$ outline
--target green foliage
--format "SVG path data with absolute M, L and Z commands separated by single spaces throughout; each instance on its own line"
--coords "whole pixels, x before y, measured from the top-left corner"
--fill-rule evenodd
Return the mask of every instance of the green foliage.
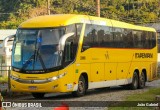
M 129 102 L 133 101 L 133 103 L 136 103 L 134 101 L 138 101 L 136 102 L 141 101 L 145 101 L 143 102 L 148 101 L 154 101 L 152 102 L 157 101 L 155 97 L 160 94 L 160 88 L 153 88 L 151 89 L 150 89 L 146 92 L 141 93 L 137 94 L 134 94 L 127 97 L 125 101 L 118 104 L 117 107 L 109 107 L 109 110 L 130 110 L 128 109 L 133 110 L 155 110 L 155 107 L 146 107 L 148 106 L 144 107 L 124 107 L 128 104 L 126 103 Z
M 0 76 L 0 84 L 4 83 L 8 83 L 8 77 L 4 77 Z
M 109 18 L 118 20 L 131 23 L 145 23 L 159 21 L 160 13 L 160 1 L 158 0 L 100 0 L 101 8 L 101 17 Z M 12 28 L 17 28 L 20 23 L 28 19 L 33 17 L 47 14 L 47 0 L 0 0 L 0 27 L 1 29 Z M 95 0 L 50 0 L 50 4 L 51 14 L 61 14 L 65 13 L 78 14 L 83 14 L 95 16 L 96 12 L 96 5 Z

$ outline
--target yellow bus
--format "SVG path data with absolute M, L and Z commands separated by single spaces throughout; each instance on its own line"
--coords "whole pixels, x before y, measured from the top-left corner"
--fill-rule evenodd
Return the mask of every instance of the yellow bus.
M 11 78 L 11 90 L 15 92 L 30 92 L 36 98 L 40 98 L 44 97 L 45 93 L 70 92 L 75 96 L 83 96 L 88 89 L 92 89 L 115 86 L 122 86 L 124 85 L 132 89 L 143 88 L 145 87 L 145 82 L 154 80 L 157 75 L 157 48 L 156 33 L 155 29 L 151 28 L 138 26 L 114 20 L 84 15 L 64 14 L 58 14 L 56 15 L 50 15 L 35 17 L 24 22 L 18 27 L 13 46 L 12 53 L 12 70 L 10 78 Z

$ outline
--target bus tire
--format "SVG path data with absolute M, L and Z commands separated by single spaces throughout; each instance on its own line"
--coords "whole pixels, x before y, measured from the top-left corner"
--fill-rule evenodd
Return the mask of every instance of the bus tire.
M 32 95 L 34 98 L 39 99 L 44 98 L 45 93 L 32 93 Z
M 145 86 L 145 76 L 143 72 L 142 72 L 140 77 L 139 80 L 138 88 L 141 89 L 143 89 Z
M 129 85 L 130 89 L 134 90 L 138 88 L 138 84 L 139 80 L 138 82 L 138 76 L 136 72 L 134 72 L 132 80 L 132 83 Z
M 77 91 L 72 92 L 72 95 L 75 97 L 79 97 L 85 95 L 86 91 L 86 83 L 85 78 L 81 75 L 78 82 L 78 87 Z

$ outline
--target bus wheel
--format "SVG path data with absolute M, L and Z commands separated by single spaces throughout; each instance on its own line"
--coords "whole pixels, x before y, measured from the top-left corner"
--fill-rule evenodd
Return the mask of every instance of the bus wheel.
M 45 93 L 32 93 L 32 95 L 34 98 L 39 99 L 44 98 Z
M 133 79 L 132 78 L 132 83 L 130 85 L 130 89 L 134 90 L 138 88 L 138 76 L 136 72 L 134 72 Z
M 145 87 L 145 76 L 143 72 L 142 71 L 139 81 L 138 88 L 142 89 L 143 88 Z
M 86 84 L 85 80 L 83 76 L 80 76 L 78 83 L 78 87 L 77 91 L 72 92 L 72 95 L 77 97 L 85 95 L 86 91 Z

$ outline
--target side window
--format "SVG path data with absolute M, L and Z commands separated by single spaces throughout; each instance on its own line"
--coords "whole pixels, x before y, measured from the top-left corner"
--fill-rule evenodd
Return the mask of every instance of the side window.
M 81 33 L 82 28 L 82 24 L 77 24 L 75 25 L 76 27 L 76 34 L 73 40 L 73 48 L 72 46 L 73 50 L 73 60 L 76 56 L 76 55 L 78 47 L 79 40 Z
M 152 45 L 152 33 L 150 32 L 148 32 L 149 44 L 149 48 L 150 48 L 154 47 Z
M 94 27 L 95 28 L 92 28 L 90 36 L 91 38 L 91 43 L 92 47 L 98 47 L 98 29 Z
M 123 48 L 152 48 L 156 46 L 156 33 L 144 31 L 134 30 L 122 28 L 111 27 L 95 25 L 87 24 L 86 27 L 84 36 L 83 41 L 82 47 L 82 51 L 84 51 L 89 48 L 94 47 L 106 47 Z
M 127 36 L 129 32 L 128 29 L 122 29 L 122 34 L 123 38 L 122 36 L 123 40 L 123 47 L 126 48 L 127 48 L 129 44 L 127 43 L 129 43 L 128 40 L 128 36 Z
M 64 58 L 64 62 L 67 63 L 69 62 L 69 64 L 72 60 L 73 62 L 73 37 L 71 37 L 67 39 L 65 43 L 65 49 L 64 50 L 65 54 Z
M 149 45 L 149 36 L 147 31 L 143 31 L 142 34 L 142 39 L 143 37 L 142 42 L 144 48 L 150 48 Z
M 158 47 L 160 53 L 160 32 L 155 33 L 157 34 L 157 41 L 158 45 L 159 49 Z
M 156 33 L 152 32 L 150 32 L 144 31 L 142 35 L 142 40 L 143 48 L 152 48 L 156 46 Z
M 105 36 L 104 38 L 105 32 L 105 27 L 103 26 L 99 26 L 98 34 L 98 38 L 99 46 L 102 47 L 103 47 L 105 43 L 105 38 L 104 40 Z
M 76 31 L 75 24 L 70 24 L 72 25 L 68 25 L 66 29 L 66 33 L 75 32 Z
M 105 31 L 104 35 L 104 39 L 105 43 L 102 45 L 105 47 L 113 47 L 114 46 L 113 39 L 114 41 L 113 37 L 112 28 L 110 27 L 105 27 L 104 33 Z
M 112 27 L 103 26 L 97 25 L 86 24 L 85 32 L 83 40 L 82 49 L 82 51 L 84 51 L 89 48 L 94 47 L 113 47 L 114 45 L 114 40 L 112 31 Z
M 122 36 L 123 38 L 122 34 L 122 30 L 119 28 L 113 28 L 113 32 L 114 40 L 114 47 L 123 47 L 123 39 Z
M 76 33 L 78 40 L 79 38 L 80 37 L 83 24 L 76 24 Z
M 139 48 L 138 44 L 139 40 L 138 35 L 138 31 L 133 31 L 134 41 L 134 46 L 135 48 Z
M 144 31 L 141 31 L 133 30 L 133 36 L 134 48 L 152 48 L 156 46 L 156 33 Z
M 126 43 L 125 47 L 128 48 L 132 48 L 135 47 L 133 46 L 137 44 L 134 44 L 133 40 L 134 41 L 133 35 L 133 31 L 130 29 L 126 29 L 126 39 L 124 39 L 124 43 L 125 41 Z
M 158 53 L 160 53 L 160 38 L 156 39 L 158 40 Z
M 69 32 L 73 32 L 76 33 L 72 36 L 66 39 L 68 40 L 65 41 L 65 45 L 64 54 L 65 54 L 64 57 L 64 61 L 66 65 L 73 61 L 75 58 L 77 52 L 78 44 L 82 28 L 82 24 L 73 24 L 68 26 L 66 31 L 69 33 Z
M 138 31 L 141 32 L 141 48 L 146 48 L 146 33 L 143 31 Z
M 152 38 L 151 36 L 152 44 L 152 48 L 156 46 L 156 33 L 152 32 Z
M 92 29 L 93 29 L 91 24 L 86 24 L 84 36 L 83 41 L 82 47 L 82 51 L 88 50 L 87 49 L 92 47 L 91 43 L 92 41 L 91 36 L 92 38 Z
M 138 31 L 133 30 L 133 34 L 134 42 L 134 47 L 136 48 L 140 48 L 141 44 L 140 45 L 141 41 L 141 37 L 138 33 Z

